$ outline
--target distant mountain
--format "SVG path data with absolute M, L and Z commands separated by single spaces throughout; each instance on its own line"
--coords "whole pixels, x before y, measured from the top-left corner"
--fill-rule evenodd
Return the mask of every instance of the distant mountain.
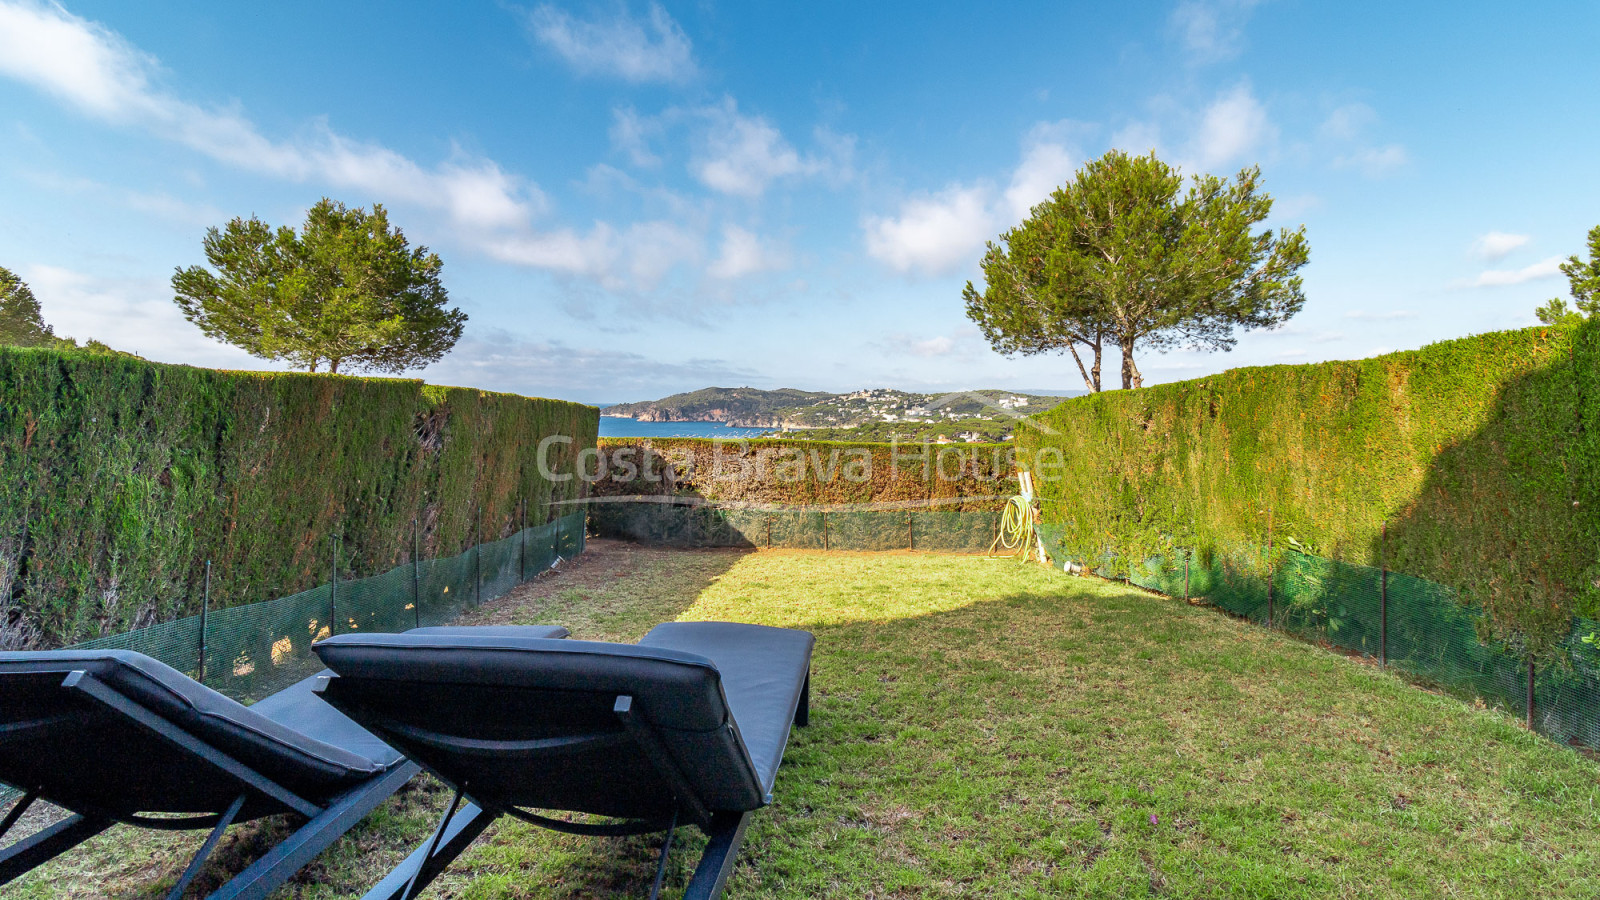
M 776 410 L 808 406 L 836 396 L 823 392 L 810 392 L 793 389 L 760 390 L 747 387 L 729 388 L 712 387 L 691 392 L 672 395 L 655 401 L 617 404 L 606 409 L 605 415 L 630 417 L 642 421 L 696 421 L 719 422 L 745 427 L 782 427 L 783 419 Z
M 935 394 L 914 393 L 882 388 L 835 394 L 787 389 L 765 391 L 748 388 L 708 388 L 655 401 L 613 405 L 604 411 L 606 415 L 631 417 L 643 421 L 698 421 L 721 422 L 737 426 L 794 430 L 867 428 L 875 432 L 902 431 L 913 433 L 944 430 L 983 434 L 990 440 L 1010 433 L 1010 421 L 1054 407 L 1071 395 L 1040 395 L 994 389 Z

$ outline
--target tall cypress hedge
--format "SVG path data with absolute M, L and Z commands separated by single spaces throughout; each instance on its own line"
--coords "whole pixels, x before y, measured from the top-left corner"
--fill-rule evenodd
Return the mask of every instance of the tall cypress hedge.
M 1487 635 L 1532 656 L 1546 654 L 1567 631 L 1574 611 L 1593 618 L 1600 609 L 1600 564 L 1600 327 L 1591 322 L 1576 329 L 1542 327 L 1481 335 L 1363 360 L 1237 369 L 1196 380 L 1071 399 L 1019 431 L 1019 448 L 1040 479 L 1044 520 L 1065 527 L 1067 544 L 1085 560 L 1111 554 L 1114 571 L 1175 545 L 1248 558 L 1272 537 L 1274 546 L 1375 566 L 1385 553 L 1389 568 L 1446 584 L 1486 610 Z
M 584 490 L 580 478 L 552 482 L 541 476 L 535 453 L 542 437 L 562 434 L 574 440 L 549 455 L 557 472 L 572 473 L 578 450 L 595 445 L 598 410 L 567 402 L 426 385 L 419 381 L 211 370 L 70 352 L 0 348 L 0 458 L 6 489 L 0 497 L 0 644 L 51 647 L 198 612 L 206 560 L 212 561 L 212 607 L 249 603 L 301 590 L 329 579 L 333 535 L 340 536 L 340 577 L 375 573 L 411 558 L 416 520 L 423 557 L 447 555 L 516 530 L 524 497 L 530 525 L 551 519 Z

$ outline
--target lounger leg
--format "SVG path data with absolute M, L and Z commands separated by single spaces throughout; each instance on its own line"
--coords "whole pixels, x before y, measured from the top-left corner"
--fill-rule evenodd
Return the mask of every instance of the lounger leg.
M 808 670 L 794 719 L 794 724 L 803 727 L 809 725 L 809 702 L 811 674 Z
M 207 900 L 263 900 L 412 778 L 421 768 L 406 760 L 383 775 L 357 786 L 332 801 L 323 812 L 312 818 L 271 850 L 209 896 Z
M 247 799 L 247 795 L 241 794 L 220 817 L 205 841 L 167 896 L 167 900 L 180 900 L 188 886 L 198 874 L 215 848 L 222 835 L 231 824 L 242 808 Z
M 442 821 L 442 832 L 436 832 L 435 839 L 419 848 L 400 865 L 364 896 L 362 900 L 408 900 L 407 891 L 413 886 L 418 893 L 429 884 L 485 830 L 500 815 L 482 809 L 469 801 L 446 822 Z
M 718 900 L 732 869 L 748 823 L 749 814 L 741 812 L 717 812 L 707 830 L 708 843 L 692 878 L 683 895 L 684 900 Z
M 664 878 L 666 866 L 676 825 L 677 815 L 675 810 L 664 837 L 659 857 L 657 870 L 648 900 L 658 900 Z
M 0 837 L 7 833 L 35 801 L 38 796 L 37 791 L 29 791 L 16 802 L 0 824 Z
M 39 865 L 67 851 L 110 827 L 113 823 L 107 819 L 90 819 L 80 815 L 74 815 L 9 846 L 0 852 L 0 885 L 6 884 Z

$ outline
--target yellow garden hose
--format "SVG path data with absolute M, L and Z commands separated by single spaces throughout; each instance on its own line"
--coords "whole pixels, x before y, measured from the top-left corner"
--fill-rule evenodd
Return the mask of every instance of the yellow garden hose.
M 1009 499 L 1003 511 L 999 530 L 988 552 L 993 555 L 1015 556 L 1024 561 L 1034 559 L 1044 563 L 1045 557 L 1042 542 L 1037 530 L 1038 514 L 1034 503 L 1030 473 L 1024 470 L 1018 474 L 1022 493 Z

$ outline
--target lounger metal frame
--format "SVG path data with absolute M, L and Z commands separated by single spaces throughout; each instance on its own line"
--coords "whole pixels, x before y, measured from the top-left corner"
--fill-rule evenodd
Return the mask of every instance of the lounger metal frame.
M 94 809 L 71 810 L 72 815 L 0 850 L 0 886 L 67 851 L 119 822 L 159 830 L 211 829 L 209 835 L 168 895 L 168 900 L 178 900 L 203 867 L 225 831 L 249 799 L 256 798 L 308 817 L 307 822 L 212 894 L 208 900 L 262 900 L 418 773 L 421 768 L 408 759 L 320 804 L 300 796 L 131 699 L 82 670 L 67 674 L 61 687 L 117 714 L 192 758 L 196 766 L 236 785 L 239 793 L 225 811 L 180 818 L 159 818 Z M 82 716 L 71 713 L 0 726 L 0 743 L 40 729 L 70 725 Z M 0 838 L 12 828 L 41 793 L 30 788 L 0 823 Z
M 418 849 L 367 894 L 362 900 L 413 900 L 495 820 L 505 815 L 542 827 L 573 834 L 608 836 L 665 832 L 650 897 L 654 900 L 659 896 L 674 831 L 680 820 L 687 820 L 707 834 L 708 842 L 684 895 L 685 900 L 717 900 L 731 872 L 752 811 L 710 811 L 672 759 L 654 728 L 635 712 L 631 695 L 618 695 L 612 707 L 624 730 L 523 741 L 497 741 L 473 739 L 427 731 L 373 712 L 360 704 L 341 704 L 335 677 L 318 682 L 314 690 L 352 719 L 380 736 L 388 734 L 453 752 L 514 754 L 530 760 L 600 745 L 631 742 L 637 745 L 672 792 L 678 809 L 666 820 L 627 820 L 606 824 L 579 823 L 553 819 L 516 807 L 499 805 L 466 793 L 438 772 L 431 773 L 456 789 L 429 842 Z M 808 673 L 793 720 L 799 727 L 809 724 L 809 677 Z

